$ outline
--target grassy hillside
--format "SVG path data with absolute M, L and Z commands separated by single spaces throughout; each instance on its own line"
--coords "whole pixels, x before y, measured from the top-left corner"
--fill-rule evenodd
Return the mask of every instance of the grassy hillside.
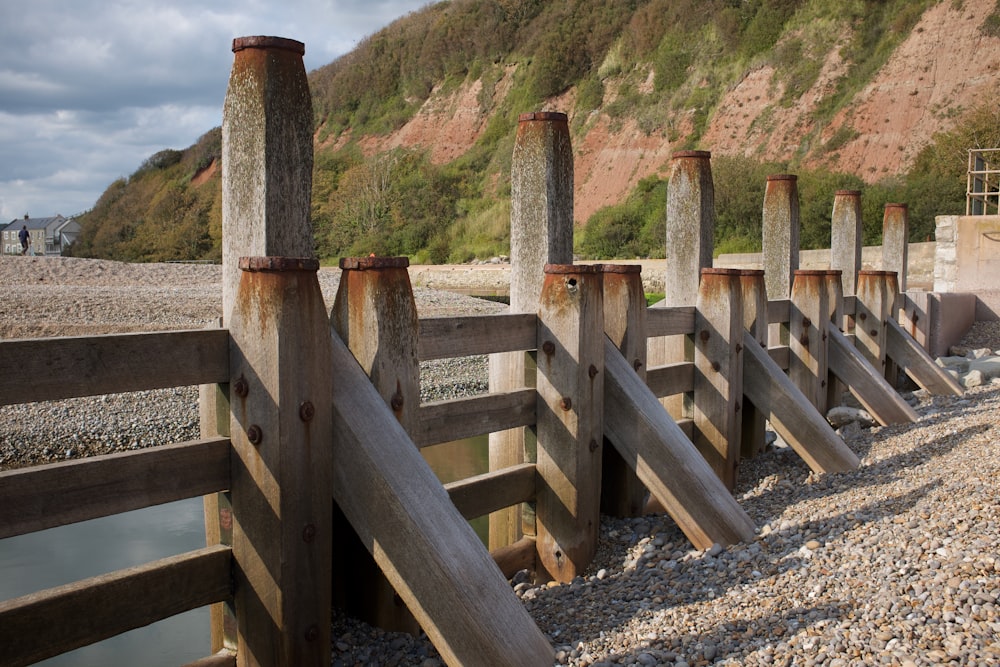
M 935 137 L 912 137 L 920 150 L 907 171 L 887 174 L 873 183 L 870 173 L 840 168 L 834 158 L 859 135 L 848 122 L 857 99 L 934 4 L 931 0 L 571 0 L 557 3 L 534 0 L 452 0 L 431 5 L 397 21 L 362 41 L 353 52 L 310 74 L 317 132 L 312 211 L 318 253 L 323 257 L 374 253 L 411 256 L 422 262 L 458 262 L 507 252 L 510 157 L 518 113 L 543 107 L 569 111 L 575 147 L 592 132 L 630 132 L 672 147 L 712 149 L 718 213 L 717 251 L 751 250 L 760 247 L 760 205 L 767 173 L 799 173 L 805 248 L 829 243 L 829 207 L 834 189 L 865 189 L 865 242 L 876 242 L 881 232 L 881 205 L 888 200 L 909 202 L 913 241 L 932 235 L 934 215 L 964 211 L 964 150 L 971 146 L 1000 146 L 1000 124 L 995 103 L 976 108 L 944 107 L 937 110 L 951 125 Z M 218 258 L 220 219 L 218 159 L 219 131 L 214 129 L 186 151 L 164 151 L 150 158 L 133 176 L 113 183 L 86 217 L 75 254 L 133 260 Z M 661 255 L 665 185 L 659 171 L 634 180 L 635 188 L 579 224 L 578 251 L 592 257 Z M 442 161 L 417 142 L 380 150 L 379 143 L 408 125 L 427 104 L 471 89 L 480 123 L 459 156 Z M 747 131 L 762 137 L 760 145 L 779 144 L 777 118 L 794 115 L 796 145 L 780 153 L 746 149 L 725 154 L 706 138 L 724 131 L 718 119 L 733 112 L 729 94 L 760 72 L 772 73 L 765 106 Z M 1000 12 L 997 8 L 981 23 L 980 32 L 999 32 Z M 946 0 L 957 12 L 962 0 Z

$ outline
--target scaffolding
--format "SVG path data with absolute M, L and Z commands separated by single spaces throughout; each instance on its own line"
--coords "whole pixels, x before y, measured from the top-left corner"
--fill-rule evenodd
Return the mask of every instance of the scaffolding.
M 1000 165 L 1000 147 L 990 149 L 969 149 L 967 187 L 967 202 L 966 215 L 1000 215 L 1000 168 L 995 168 L 995 165 Z

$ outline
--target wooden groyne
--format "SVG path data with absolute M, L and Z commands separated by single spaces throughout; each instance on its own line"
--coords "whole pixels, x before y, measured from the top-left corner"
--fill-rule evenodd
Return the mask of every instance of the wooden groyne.
M 635 267 L 572 264 L 572 155 L 565 115 L 539 112 L 521 116 L 513 159 L 511 310 L 499 316 L 417 319 L 405 258 L 346 258 L 333 312 L 324 312 L 310 227 L 311 111 L 299 42 L 269 37 L 238 38 L 223 122 L 223 319 L 221 328 L 199 331 L 0 342 L 0 404 L 201 384 L 202 440 L 0 473 L 0 538 L 184 498 L 205 496 L 208 541 L 204 549 L 0 603 L 0 640 L 5 664 L 25 665 L 196 607 L 212 605 L 213 653 L 199 665 L 329 665 L 331 609 L 335 603 L 388 626 L 423 629 L 449 665 L 551 665 L 552 647 L 512 591 L 507 578 L 525 568 L 536 581 L 570 582 L 590 564 L 597 546 L 600 511 L 633 516 L 651 506 L 668 512 L 696 548 L 751 540 L 756 528 L 731 494 L 741 459 L 762 451 L 765 419 L 817 473 L 850 470 L 859 461 L 822 417 L 841 387 L 856 394 L 882 423 L 912 419 L 892 389 L 893 376 L 901 369 L 935 392 L 960 392 L 897 322 L 901 301 L 895 272 L 863 272 L 850 248 L 833 249 L 844 261 L 833 271 L 798 271 L 792 232 L 764 238 L 771 264 L 762 272 L 711 268 L 713 211 L 710 153 L 677 153 L 668 193 L 667 232 L 671 278 L 668 303 L 647 309 Z M 490 393 L 476 397 L 420 404 L 419 362 L 426 359 L 490 354 Z M 491 434 L 490 472 L 442 486 L 419 454 L 420 447 L 485 433 Z M 795 225 L 796 191 L 772 191 L 764 210 L 765 226 Z M 491 514 L 490 544 L 482 545 L 466 519 Z M 849 230 L 859 226 L 857 206 L 834 216 Z M 778 274 L 780 295 L 769 300 L 767 274 Z

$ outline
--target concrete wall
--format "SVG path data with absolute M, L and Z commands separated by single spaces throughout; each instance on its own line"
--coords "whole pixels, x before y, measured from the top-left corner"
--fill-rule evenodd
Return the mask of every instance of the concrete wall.
M 977 296 L 976 311 L 976 320 L 1000 320 L 1000 216 L 937 216 L 936 221 L 936 232 L 937 246 L 933 288 L 935 292 L 973 293 Z
M 910 243 L 908 247 L 908 256 L 907 269 L 909 290 L 929 290 L 933 287 L 936 256 L 936 243 L 932 242 Z M 763 260 L 761 253 L 749 253 L 737 254 L 721 254 L 715 259 L 714 266 L 718 268 L 734 268 L 761 269 Z M 800 269 L 811 270 L 829 269 L 831 250 L 825 249 L 800 251 Z M 882 246 L 867 246 L 862 248 L 862 268 L 869 270 L 882 270 Z

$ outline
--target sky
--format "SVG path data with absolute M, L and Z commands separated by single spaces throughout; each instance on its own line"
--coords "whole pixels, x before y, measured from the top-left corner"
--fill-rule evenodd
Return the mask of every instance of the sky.
M 129 176 L 150 156 L 164 149 L 186 149 L 211 128 L 221 125 L 222 108 L 233 58 L 231 46 L 235 36 L 267 35 L 295 39 L 305 44 L 305 70 L 315 70 L 353 49 L 359 41 L 399 17 L 428 5 L 430 0 L 35 0 L 28 2 L 0 1 L 0 224 L 22 217 L 70 216 L 90 210 L 107 187 L 118 178 Z

